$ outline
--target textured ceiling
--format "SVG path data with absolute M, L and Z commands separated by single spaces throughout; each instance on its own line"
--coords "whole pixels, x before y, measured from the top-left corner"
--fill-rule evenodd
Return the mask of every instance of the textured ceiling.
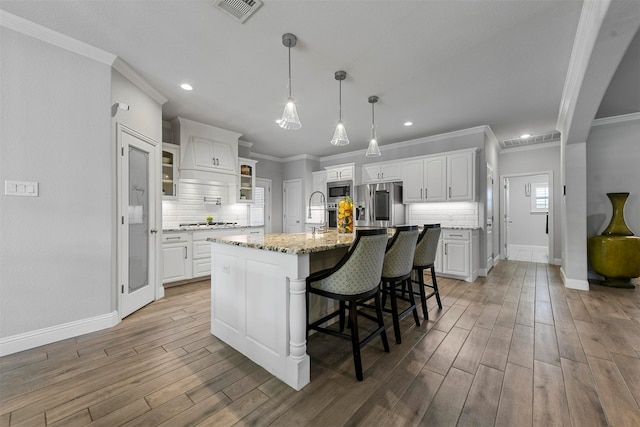
M 252 151 L 279 157 L 306 154 L 324 156 L 366 148 L 372 120 L 368 96 L 377 94 L 376 125 L 383 155 L 385 144 L 488 124 L 500 140 L 516 139 L 521 133 L 542 134 L 554 131 L 567 68 L 582 4 L 579 0 L 545 1 L 462 0 L 454 1 L 284 1 L 264 0 L 264 5 L 242 25 L 211 5 L 211 1 L 113 1 L 22 1 L 2 0 L 0 8 L 119 56 L 170 100 L 163 106 L 163 117 L 168 120 L 178 115 L 243 133 L 242 139 L 254 143 Z M 280 39 L 286 31 L 298 35 L 298 45 L 291 50 L 293 89 L 303 127 L 297 131 L 283 131 L 273 121 L 280 116 L 287 94 L 287 51 Z M 337 120 L 338 84 L 333 75 L 339 69 L 349 73 L 342 85 L 343 119 L 352 144 L 337 148 L 329 144 Z M 178 88 L 181 82 L 189 82 L 195 89 L 189 93 Z M 415 122 L 413 127 L 402 126 L 408 120 Z

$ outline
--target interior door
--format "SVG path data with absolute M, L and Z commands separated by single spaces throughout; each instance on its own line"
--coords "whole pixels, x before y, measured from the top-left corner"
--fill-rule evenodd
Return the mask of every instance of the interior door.
M 156 293 L 156 222 L 157 182 L 155 170 L 156 158 L 155 142 L 122 126 L 119 126 L 121 146 L 121 200 L 120 267 L 120 317 L 125 317 L 152 301 Z
M 493 173 L 493 169 L 491 165 L 487 163 L 486 200 L 486 236 L 487 272 L 492 268 L 494 263 L 493 248 Z
M 510 214 L 510 188 L 509 178 L 504 178 L 504 183 L 503 187 L 504 195 L 504 242 L 504 258 L 509 260 L 509 254 L 508 250 L 509 246 L 509 233 L 511 222 L 512 222 Z
M 287 180 L 283 182 L 283 228 L 285 233 L 295 233 L 302 232 L 302 184 L 300 179 L 296 179 L 294 180 Z

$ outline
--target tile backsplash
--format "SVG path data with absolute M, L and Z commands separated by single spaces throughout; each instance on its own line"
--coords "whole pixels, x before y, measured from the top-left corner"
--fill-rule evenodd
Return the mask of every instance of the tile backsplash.
M 178 181 L 178 200 L 163 200 L 162 204 L 163 210 L 163 229 L 178 227 L 180 223 L 200 222 L 205 221 L 206 217 L 210 215 L 214 217 L 214 221 L 227 222 L 236 222 L 240 225 L 248 225 L 249 205 L 231 201 L 229 187 L 215 185 Z M 215 199 L 220 198 L 221 206 L 213 202 L 204 202 L 204 197 Z
M 406 216 L 408 224 L 413 225 L 417 225 L 433 223 L 439 223 L 444 227 L 478 227 L 478 202 L 449 202 L 447 203 L 426 203 L 408 204 Z

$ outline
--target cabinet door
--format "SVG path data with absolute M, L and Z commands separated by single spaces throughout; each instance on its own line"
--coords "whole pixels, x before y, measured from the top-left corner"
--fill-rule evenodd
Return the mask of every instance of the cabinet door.
M 342 180 L 346 180 L 353 179 L 353 167 L 344 167 L 346 168 L 341 168 L 339 171 L 339 179 Z
M 448 201 L 473 201 L 475 197 L 474 192 L 474 174 L 473 153 L 470 152 L 447 156 L 447 170 L 448 192 Z
M 321 191 L 326 197 L 327 193 L 327 171 L 317 171 L 312 173 L 313 185 L 313 191 Z
M 236 169 L 235 162 L 235 158 L 233 154 L 232 147 L 228 144 L 221 142 L 194 137 L 193 142 L 194 163 L 196 167 L 206 170 L 218 172 L 224 172 L 235 173 Z
M 403 177 L 403 165 L 399 163 L 395 163 L 393 164 L 385 164 L 380 166 L 380 180 L 385 181 L 402 181 Z
M 178 155 L 179 151 L 179 147 L 172 144 L 162 143 L 162 195 L 164 200 L 176 200 L 177 198 L 178 167 L 179 161 Z
M 216 169 L 230 172 L 235 174 L 236 168 L 236 162 L 235 157 L 233 153 L 232 147 L 228 144 L 222 142 L 214 141 L 213 146 L 213 154 L 216 161 Z
M 188 261 L 187 256 L 187 243 L 180 245 L 167 245 L 163 246 L 163 283 L 189 279 L 190 275 L 187 262 Z
M 464 276 L 469 276 L 469 263 L 468 254 L 469 242 L 453 241 L 445 241 L 442 242 L 444 247 L 443 268 L 443 273 Z
M 363 165 L 362 170 L 362 184 L 371 183 L 375 183 L 381 181 L 381 170 L 380 166 L 376 165 Z
M 441 240 L 438 242 L 436 256 L 434 263 L 434 266 L 436 273 L 442 273 L 443 271 L 443 257 L 442 250 L 443 244 Z
M 241 159 L 239 162 L 239 191 L 237 197 L 237 202 L 253 203 L 255 198 L 255 161 L 245 159 Z
M 447 200 L 446 187 L 446 157 L 439 157 L 429 158 L 424 160 L 424 179 L 425 191 L 424 200 L 430 202 L 439 202 Z
M 423 175 L 424 165 L 424 160 L 420 159 L 420 160 L 405 162 L 405 172 L 406 172 L 403 189 L 403 202 L 406 203 L 423 202 L 423 185 L 424 179 Z

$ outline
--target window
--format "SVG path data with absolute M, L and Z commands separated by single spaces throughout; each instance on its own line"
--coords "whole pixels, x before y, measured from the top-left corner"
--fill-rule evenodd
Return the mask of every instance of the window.
M 531 183 L 531 212 L 544 213 L 548 212 L 549 208 L 549 190 L 548 183 Z

